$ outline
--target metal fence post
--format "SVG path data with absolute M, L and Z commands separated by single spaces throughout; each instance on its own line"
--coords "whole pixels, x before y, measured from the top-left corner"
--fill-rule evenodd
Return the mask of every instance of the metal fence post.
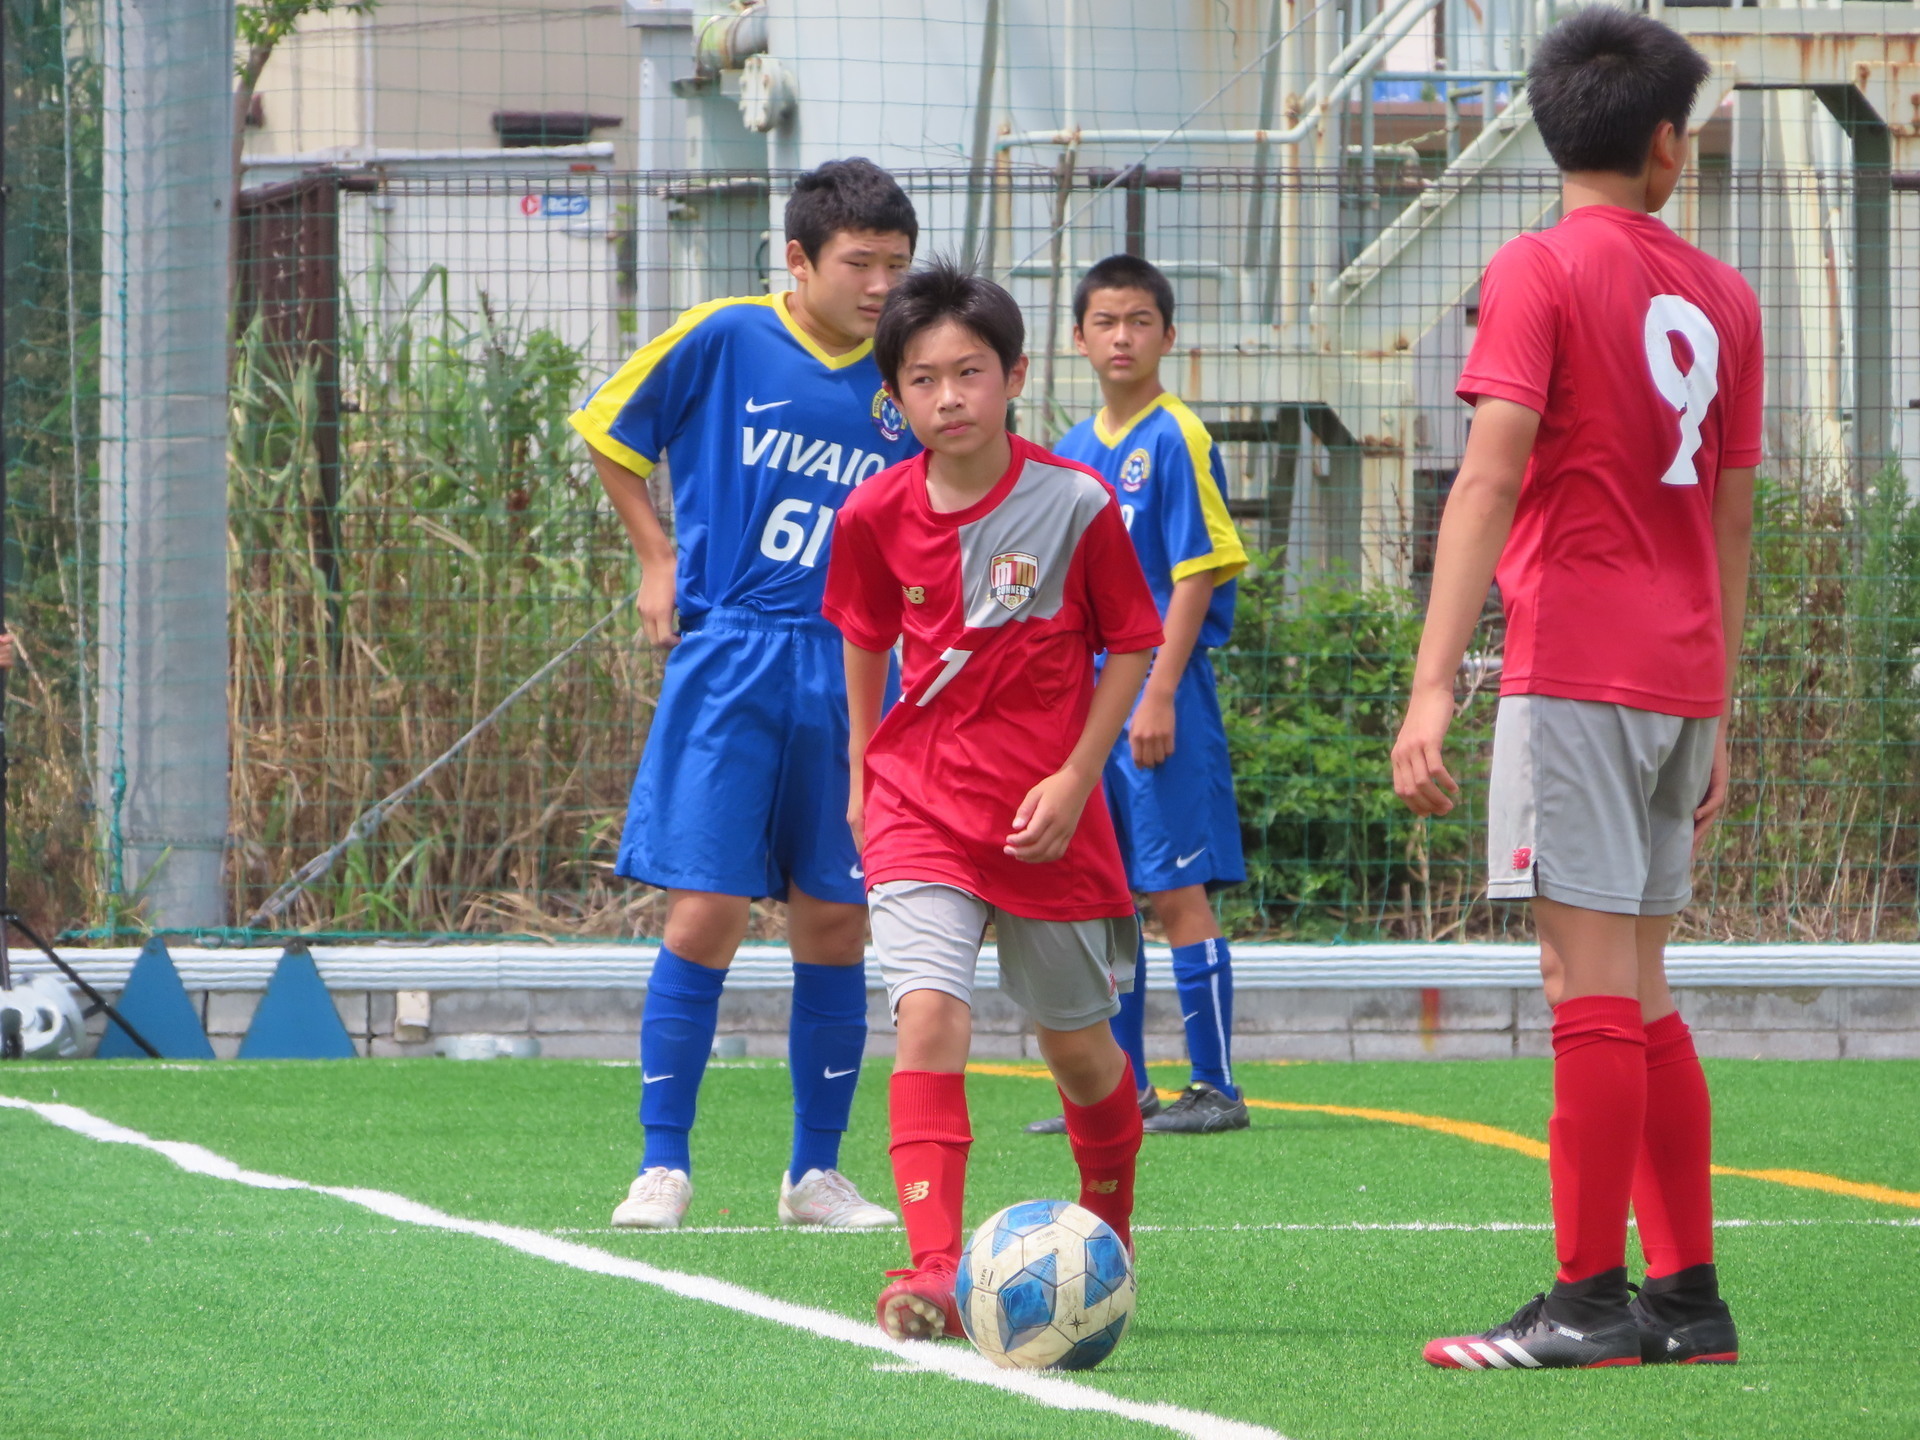
M 229 795 L 226 466 L 231 124 L 234 30 L 232 0 L 119 0 L 105 12 L 104 183 L 98 793 L 110 885 L 122 897 L 142 896 L 147 921 L 162 930 L 221 925 L 225 920 L 224 873 Z

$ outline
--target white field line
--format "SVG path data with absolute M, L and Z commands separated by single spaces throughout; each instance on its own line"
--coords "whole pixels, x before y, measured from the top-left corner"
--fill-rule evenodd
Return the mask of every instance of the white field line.
M 52 1124 L 95 1141 L 129 1145 L 161 1155 L 185 1171 L 260 1189 L 322 1193 L 402 1223 L 490 1240 L 528 1255 L 585 1272 L 634 1281 L 820 1337 L 888 1354 L 918 1370 L 938 1372 L 958 1381 L 982 1385 L 1057 1410 L 1105 1413 L 1159 1427 L 1192 1440 L 1286 1440 L 1271 1429 L 1167 1404 L 1133 1402 L 1066 1379 L 1034 1372 L 999 1369 L 970 1348 L 889 1339 L 872 1324 L 763 1295 L 723 1280 L 658 1268 L 537 1231 L 450 1215 L 396 1194 L 363 1188 L 326 1186 L 250 1170 L 194 1143 L 158 1140 L 67 1104 L 34 1102 L 0 1094 L 0 1107 L 28 1111 Z
M 1422 1233 L 1497 1232 L 1550 1233 L 1551 1223 L 1498 1221 L 1478 1222 L 1302 1222 L 1244 1223 L 1229 1225 L 1132 1225 L 1133 1233 L 1181 1233 L 1303 1232 L 1310 1233 L 1381 1232 Z M 558 1227 L 542 1233 L 557 1235 L 660 1237 L 695 1235 L 746 1235 L 777 1234 L 812 1237 L 848 1237 L 866 1234 L 903 1234 L 903 1226 L 877 1227 L 865 1230 L 830 1229 L 816 1226 L 686 1226 L 671 1230 L 646 1230 L 612 1227 Z M 1715 1229 L 1869 1226 L 1920 1229 L 1920 1217 L 1907 1218 L 1878 1218 L 1720 1219 L 1713 1221 Z

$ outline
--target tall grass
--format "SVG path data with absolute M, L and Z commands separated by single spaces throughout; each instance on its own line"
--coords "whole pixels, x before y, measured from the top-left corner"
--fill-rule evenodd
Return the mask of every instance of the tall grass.
M 583 390 L 582 359 L 555 336 L 486 312 L 467 320 L 451 313 L 437 272 L 395 314 L 343 316 L 343 473 L 335 522 L 342 555 L 340 593 L 332 596 L 311 517 L 324 504 L 314 443 L 318 382 L 312 363 L 290 364 L 256 326 L 241 338 L 232 392 L 231 467 L 233 914 L 243 918 L 295 867 L 340 836 L 358 813 L 441 753 L 514 685 L 608 611 L 633 585 L 630 549 L 565 418 Z M 657 929 L 649 899 L 609 875 L 626 793 L 657 678 L 655 661 L 624 620 L 475 744 L 296 904 L 284 920 L 320 930 L 410 932 L 493 930 L 632 935 Z
M 1859 496 L 1808 499 L 1798 487 L 1763 481 L 1758 496 L 1750 607 L 1730 735 L 1733 777 L 1727 814 L 1701 846 L 1693 902 L 1675 926 L 1683 939 L 1865 941 L 1920 937 L 1920 510 L 1897 469 L 1888 469 Z M 1421 616 L 1412 593 L 1288 586 L 1271 556 L 1244 578 L 1233 644 L 1218 655 L 1251 881 L 1224 901 L 1236 930 L 1304 938 L 1485 938 L 1518 933 L 1519 910 L 1484 901 L 1484 797 L 1497 683 L 1462 684 L 1448 753 L 1464 789 L 1458 809 L 1444 820 L 1414 822 L 1390 793 L 1387 758 L 1407 693 Z M 1497 652 L 1497 621 L 1474 644 Z

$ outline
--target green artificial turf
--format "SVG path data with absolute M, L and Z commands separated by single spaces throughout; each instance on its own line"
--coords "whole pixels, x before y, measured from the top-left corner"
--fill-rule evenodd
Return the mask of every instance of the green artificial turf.
M 330 1196 L 258 1190 L 184 1173 L 156 1154 L 86 1140 L 19 1111 L 0 1110 L 0 1348 L 0 1435 L 503 1435 L 980 1437 L 1165 1433 L 1103 1414 L 1069 1414 L 935 1375 L 874 1370 L 886 1357 L 614 1278 L 584 1274 L 477 1239 L 400 1226 Z M 1434 1372 L 1418 1360 L 1426 1337 L 1490 1325 L 1551 1278 L 1551 1238 L 1541 1230 L 1356 1229 L 1356 1225 L 1546 1224 L 1546 1166 L 1526 1155 L 1401 1126 L 1323 1114 L 1258 1111 L 1249 1133 L 1147 1139 L 1139 1187 L 1141 1306 L 1135 1328 L 1110 1363 L 1080 1381 L 1136 1401 L 1163 1401 L 1267 1426 L 1289 1437 L 1912 1437 L 1920 1433 L 1920 1312 L 1910 1303 L 1920 1232 L 1919 1211 L 1733 1177 L 1718 1182 L 1722 1216 L 1814 1224 L 1723 1229 L 1718 1258 L 1744 1337 L 1740 1366 L 1539 1374 Z M 463 1217 L 507 1222 L 853 1317 L 868 1317 L 884 1269 L 905 1262 L 899 1233 L 612 1234 L 605 1219 L 633 1172 L 637 1076 L 631 1067 L 557 1061 L 474 1064 L 418 1060 L 161 1067 L 90 1062 L 0 1069 L 0 1093 L 70 1103 L 159 1138 L 192 1140 L 256 1170 L 399 1193 Z M 1920 1192 L 1920 1064 L 1719 1062 L 1711 1064 L 1723 1164 L 1811 1170 Z M 1544 1136 L 1548 1067 L 1518 1063 L 1243 1066 L 1241 1079 L 1254 1098 L 1414 1111 Z M 785 1070 L 759 1063 L 714 1067 L 702 1097 L 691 1226 L 770 1227 L 787 1142 Z M 1066 1143 L 1020 1132 L 1054 1102 L 1043 1080 L 974 1075 L 970 1223 L 1015 1200 L 1074 1193 Z M 883 1065 L 865 1075 L 843 1165 L 876 1199 L 887 1196 Z

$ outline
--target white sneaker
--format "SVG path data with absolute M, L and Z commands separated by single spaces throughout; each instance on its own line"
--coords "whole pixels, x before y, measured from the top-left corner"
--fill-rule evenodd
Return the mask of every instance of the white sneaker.
M 783 1225 L 818 1225 L 826 1228 L 869 1229 L 893 1226 L 899 1222 L 894 1213 L 863 1198 L 849 1179 L 836 1169 L 821 1170 L 816 1168 L 806 1172 L 798 1185 L 793 1185 L 789 1175 L 783 1173 L 777 1216 Z
M 679 1227 L 690 1203 L 692 1188 L 688 1175 L 681 1170 L 657 1166 L 643 1171 L 633 1182 L 626 1198 L 613 1212 L 611 1223 L 614 1227 L 647 1229 L 673 1229 Z

